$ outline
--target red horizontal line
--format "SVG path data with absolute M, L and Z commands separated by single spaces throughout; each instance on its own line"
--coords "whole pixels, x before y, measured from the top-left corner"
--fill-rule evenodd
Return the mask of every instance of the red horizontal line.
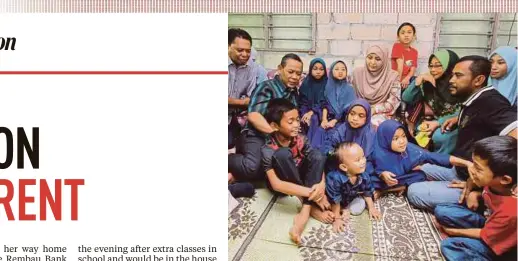
M 229 73 L 226 71 L 0 71 L 0 75 L 225 75 Z

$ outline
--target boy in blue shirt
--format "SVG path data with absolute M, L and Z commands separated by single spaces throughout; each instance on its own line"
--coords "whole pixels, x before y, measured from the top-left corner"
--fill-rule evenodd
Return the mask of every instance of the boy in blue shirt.
M 333 224 L 333 230 L 336 232 L 343 232 L 345 223 L 349 216 L 349 212 L 353 215 L 359 215 L 365 210 L 366 204 L 371 218 L 380 220 L 381 214 L 374 206 L 373 199 L 374 187 L 370 180 L 369 173 L 365 173 L 366 165 L 366 158 L 362 148 L 357 144 L 353 142 L 344 142 L 339 145 L 333 153 L 337 160 L 338 164 L 338 168 L 327 174 L 326 179 L 326 193 L 331 203 L 331 209 L 335 217 Z M 343 215 L 340 214 L 343 209 Z

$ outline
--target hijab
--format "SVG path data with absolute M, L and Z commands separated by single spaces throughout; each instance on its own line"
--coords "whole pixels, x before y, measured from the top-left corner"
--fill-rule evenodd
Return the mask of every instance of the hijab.
M 300 102 L 303 113 L 304 113 L 310 110 L 316 106 L 321 106 L 324 99 L 324 91 L 328 78 L 327 74 L 326 65 L 323 59 L 319 58 L 314 58 L 310 63 L 309 70 L 309 74 L 305 78 L 299 90 L 300 95 L 299 98 L 306 98 Z M 318 63 L 323 64 L 324 74 L 321 79 L 315 79 L 312 74 L 313 67 Z M 302 104 L 307 102 L 307 104 Z M 303 109 L 302 107 L 307 107 Z
M 437 117 L 454 113 L 460 105 L 458 99 L 450 93 L 449 88 L 450 84 L 449 81 L 452 76 L 452 71 L 459 58 L 457 54 L 450 50 L 440 50 L 429 56 L 428 64 L 431 64 L 431 62 L 434 57 L 438 59 L 442 66 L 443 72 L 440 78 L 436 80 L 436 86 L 433 86 L 430 82 L 424 81 L 422 85 L 422 90 L 424 99 L 430 106 Z
M 374 128 L 371 123 L 371 107 L 369 103 L 364 99 L 358 98 L 351 103 L 345 110 L 345 118 L 349 114 L 352 109 L 357 106 L 360 106 L 364 108 L 366 112 L 366 120 L 365 124 L 361 127 L 357 128 L 352 127 L 347 119 L 345 119 L 344 126 L 344 131 L 340 130 L 340 135 L 344 135 L 344 139 L 341 139 L 347 142 L 354 142 L 361 146 L 366 156 L 370 155 L 373 149 L 373 145 L 376 133 Z
M 374 159 L 376 172 L 380 173 L 383 171 L 389 171 L 397 175 L 402 175 L 413 170 L 411 169 L 420 162 L 425 151 L 413 143 L 408 142 L 405 152 L 401 153 L 393 151 L 391 146 L 394 135 L 399 128 L 405 130 L 402 124 L 397 121 L 389 119 L 381 123 L 378 127 L 375 138 L 374 147 Z M 407 138 L 409 137 L 407 132 L 405 131 Z
M 490 54 L 489 59 L 495 54 L 500 55 L 505 61 L 507 65 L 507 74 L 500 79 L 494 79 L 490 77 L 488 85 L 492 85 L 505 97 L 509 100 L 512 106 L 516 102 L 517 96 L 517 52 L 515 48 L 506 46 L 498 48 Z
M 385 46 L 374 45 L 368 48 L 367 54 L 375 54 L 381 58 L 382 64 L 376 71 L 372 72 L 368 70 L 367 59 L 365 59 L 365 67 L 356 68 L 353 73 L 353 84 L 358 96 L 367 100 L 371 105 L 385 102 L 388 98 L 393 84 L 398 78 L 398 73 L 391 68 L 391 61 L 389 57 L 389 49 Z
M 334 67 L 339 63 L 344 64 L 347 71 L 347 67 L 343 61 L 340 60 L 333 63 L 330 68 L 330 76 L 325 87 L 325 98 L 327 102 L 328 107 L 335 116 L 336 119 L 341 119 L 346 108 L 355 98 L 356 100 L 356 95 L 354 90 L 350 83 L 347 82 L 347 77 L 342 80 L 336 79 L 333 74 Z

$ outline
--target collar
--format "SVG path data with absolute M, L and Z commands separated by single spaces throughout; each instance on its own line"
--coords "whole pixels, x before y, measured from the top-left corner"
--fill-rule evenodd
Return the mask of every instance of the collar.
M 496 88 L 492 87 L 483 87 L 475 93 L 470 96 L 466 101 L 461 104 L 465 107 L 466 107 L 470 105 L 483 93 L 487 91 L 493 90 Z
M 293 88 L 289 88 L 284 84 L 280 78 L 280 76 L 279 75 L 275 75 L 274 78 L 284 89 L 284 92 L 288 93 L 293 92 L 297 93 L 297 87 Z
M 228 56 L 228 66 L 233 65 L 239 68 L 247 67 L 247 66 L 251 65 L 250 61 L 252 60 L 250 58 L 249 60 L 246 64 L 238 66 L 239 65 L 236 65 Z
M 273 142 L 280 148 L 284 147 L 277 138 L 275 134 L 276 134 L 276 132 L 272 132 L 274 133 L 271 133 L 271 138 L 272 142 Z M 288 148 L 291 148 L 295 146 L 298 138 L 298 136 L 293 138 L 292 138 L 289 145 L 288 144 Z
M 357 186 L 361 184 L 362 184 L 363 180 L 362 175 L 364 173 L 357 175 L 357 180 L 356 184 L 351 184 L 350 181 L 349 183 L 350 179 L 346 172 L 345 172 L 340 169 L 339 170 L 342 174 L 344 183 L 347 183 L 353 186 Z

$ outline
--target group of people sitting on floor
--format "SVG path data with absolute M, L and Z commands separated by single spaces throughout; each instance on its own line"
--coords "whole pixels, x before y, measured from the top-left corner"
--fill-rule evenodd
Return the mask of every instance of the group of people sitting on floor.
M 366 209 L 375 221 L 383 217 L 373 203 L 387 193 L 405 195 L 413 206 L 433 212 L 442 231 L 450 236 L 441 245 L 442 254 L 449 260 L 492 260 L 506 256 L 516 256 L 517 232 L 516 164 L 517 142 L 516 48 L 500 46 L 487 57 L 471 55 L 460 58 L 453 50 L 438 50 L 428 60 L 429 72 L 416 76 L 417 52 L 411 45 L 417 32 L 412 24 L 404 23 L 397 29 L 398 42 L 393 45 L 391 52 L 387 46 L 373 45 L 366 50 L 365 66 L 354 69 L 351 81 L 345 61 L 335 61 L 328 69 L 323 59 L 315 58 L 310 62 L 308 74 L 300 85 L 304 62 L 296 54 L 290 53 L 283 57 L 274 76 L 270 80 L 264 68 L 251 59 L 252 37 L 243 29 L 228 29 L 229 73 L 229 148 L 235 149 L 228 157 L 228 186 L 263 180 L 275 194 L 297 196 L 303 206 L 295 218 L 288 235 L 297 244 L 301 244 L 301 235 L 310 216 L 324 223 L 332 224 L 334 231 L 341 232 L 350 215 L 359 215 Z

